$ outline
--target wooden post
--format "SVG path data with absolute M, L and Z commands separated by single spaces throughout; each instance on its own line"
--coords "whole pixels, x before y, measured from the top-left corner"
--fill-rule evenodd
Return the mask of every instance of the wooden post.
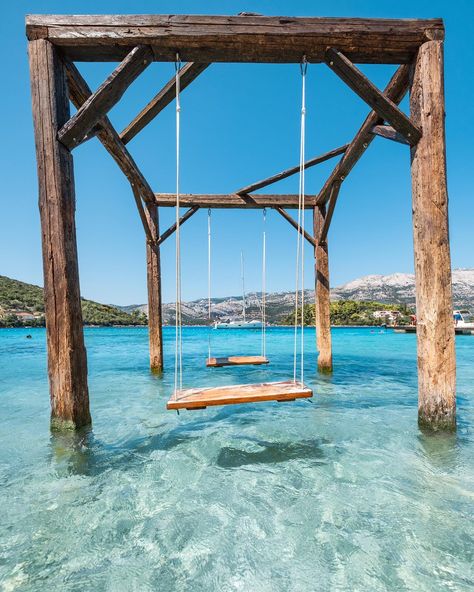
M 333 369 L 332 358 L 331 328 L 330 323 L 330 289 L 329 274 L 328 245 L 326 240 L 320 244 L 319 239 L 324 225 L 326 214 L 326 206 L 322 205 L 314 208 L 313 212 L 314 236 L 316 241 L 315 254 L 315 318 L 318 356 L 318 370 L 323 373 L 331 373 Z
M 162 321 L 161 282 L 160 253 L 160 248 L 158 244 L 152 245 L 147 241 L 146 251 L 147 255 L 147 275 L 148 297 L 148 319 L 150 362 L 150 367 L 152 372 L 161 373 L 163 369 Z M 146 204 L 146 208 L 149 224 L 154 240 L 157 241 L 159 237 L 158 207 L 153 204 Z
M 413 121 L 422 131 L 422 138 L 411 150 L 414 249 L 416 281 L 417 333 L 418 359 L 418 388 L 419 398 L 418 411 L 419 425 L 433 429 L 456 429 L 456 415 L 455 384 L 456 380 L 455 343 L 454 325 L 452 315 L 452 295 L 446 174 L 444 116 L 443 45 L 442 41 L 428 41 L 420 47 L 414 66 L 410 98 L 410 108 Z
M 53 428 L 78 428 L 91 423 L 87 379 L 87 362 L 84 344 L 77 255 L 75 220 L 75 194 L 72 155 L 57 139 L 57 132 L 70 116 L 66 78 L 63 66 L 52 44 L 48 41 L 40 39 L 29 42 L 29 52 L 33 113 L 38 170 L 39 202 L 42 236 L 45 311 L 47 332 L 48 364 L 52 413 L 51 424 Z

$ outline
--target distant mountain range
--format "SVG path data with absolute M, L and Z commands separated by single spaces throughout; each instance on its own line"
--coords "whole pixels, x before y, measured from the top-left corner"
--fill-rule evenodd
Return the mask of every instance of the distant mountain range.
M 348 300 L 373 301 L 385 303 L 415 305 L 415 279 L 413 274 L 397 273 L 389 275 L 369 275 L 352 281 L 332 289 L 330 297 L 334 300 Z M 455 269 L 453 273 L 453 294 L 455 307 L 466 307 L 474 310 L 474 269 Z M 294 292 L 278 292 L 267 294 L 267 318 L 270 323 L 277 323 L 291 313 L 294 306 Z M 241 317 L 242 311 L 242 298 L 238 296 L 212 299 L 212 315 L 214 319 L 224 320 Z M 204 298 L 182 304 L 183 324 L 201 324 L 207 321 L 208 315 L 208 300 Z M 261 293 L 251 293 L 246 296 L 247 306 L 247 318 L 256 319 L 260 317 L 261 313 L 260 307 Z M 174 324 L 175 303 L 163 304 L 164 324 Z M 136 311 L 147 313 L 147 304 L 118 307 L 129 313 Z M 312 302 L 314 298 L 314 291 L 306 289 L 305 296 L 306 302 Z

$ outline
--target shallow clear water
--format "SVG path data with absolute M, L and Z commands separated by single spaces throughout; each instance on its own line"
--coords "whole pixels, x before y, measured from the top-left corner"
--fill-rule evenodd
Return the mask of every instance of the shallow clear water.
M 247 405 L 177 413 L 164 411 L 173 383 L 172 359 L 167 355 L 168 370 L 161 380 L 147 372 L 147 330 L 139 328 L 86 329 L 93 431 L 80 435 L 52 436 L 49 431 L 49 409 L 44 330 L 0 330 L 0 580 L 4 590 L 127 591 L 285 591 L 472 590 L 474 585 L 474 364 L 474 338 L 458 336 L 458 435 L 423 436 L 416 427 L 416 336 L 357 329 L 333 330 L 335 372 L 332 378 L 317 376 L 314 370 L 314 331 L 308 330 L 306 380 L 316 391 L 312 401 Z M 190 328 L 184 330 L 184 386 L 211 385 L 286 379 L 292 376 L 292 331 L 281 328 L 268 331 L 269 368 L 206 369 L 207 330 Z M 259 353 L 259 334 L 213 332 L 213 354 Z M 165 329 L 167 353 L 173 352 L 174 331 Z

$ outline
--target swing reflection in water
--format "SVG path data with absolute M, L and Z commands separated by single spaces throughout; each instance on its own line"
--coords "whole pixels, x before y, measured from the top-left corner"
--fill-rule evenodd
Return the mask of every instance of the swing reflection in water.
M 210 406 L 273 401 L 281 402 L 312 397 L 313 391 L 304 384 L 304 317 L 303 313 L 304 301 L 304 219 L 305 197 L 304 175 L 305 167 L 305 80 L 307 63 L 304 57 L 301 65 L 302 85 L 298 215 L 296 262 L 294 341 L 294 365 L 293 380 L 252 384 L 182 389 L 182 326 L 181 303 L 181 275 L 179 217 L 180 198 L 179 187 L 180 105 L 179 75 L 181 64 L 177 54 L 176 69 L 176 229 L 176 331 L 175 354 L 175 385 L 173 394 L 167 405 L 167 409 L 172 410 L 186 409 L 191 410 L 203 409 Z M 266 212 L 264 208 L 263 213 L 262 301 L 262 356 L 252 356 L 211 357 L 211 341 L 210 337 L 212 329 L 211 306 L 211 212 L 209 208 L 208 213 L 208 315 L 209 329 L 207 366 L 212 367 L 267 364 L 266 351 L 266 300 L 265 296 L 266 268 L 266 236 L 265 232 Z M 297 380 L 297 353 L 299 321 L 301 321 L 300 332 L 300 380 Z M 243 256 L 241 252 L 242 291 L 243 297 L 243 321 L 245 324 L 245 291 L 243 265 Z

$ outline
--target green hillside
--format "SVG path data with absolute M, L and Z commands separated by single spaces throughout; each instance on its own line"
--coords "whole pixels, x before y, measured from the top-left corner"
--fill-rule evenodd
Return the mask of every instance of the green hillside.
M 331 301 L 330 308 L 331 325 L 379 325 L 386 321 L 382 318 L 375 318 L 373 313 L 377 311 L 399 311 L 401 314 L 398 323 L 408 323 L 410 311 L 406 305 L 392 304 L 385 304 L 377 302 L 371 302 L 348 300 Z M 308 304 L 304 306 L 304 321 L 305 325 L 315 325 L 315 308 L 314 304 Z M 284 323 L 290 325 L 294 324 L 294 312 L 285 318 Z
M 0 275 L 0 327 L 29 326 L 44 326 L 44 312 L 43 289 L 39 287 Z M 82 310 L 85 324 L 105 326 L 114 325 L 143 325 L 147 323 L 146 315 L 138 311 L 127 313 L 113 306 L 101 304 L 90 300 L 82 299 Z

